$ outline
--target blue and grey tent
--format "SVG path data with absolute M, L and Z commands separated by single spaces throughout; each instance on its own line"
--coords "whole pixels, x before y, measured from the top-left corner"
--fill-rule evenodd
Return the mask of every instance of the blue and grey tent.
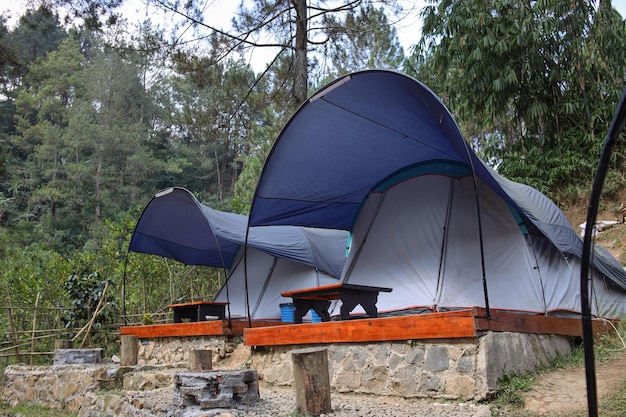
M 282 298 L 279 292 L 338 282 L 343 269 L 348 232 L 341 230 L 334 230 L 287 226 L 276 226 L 248 228 L 248 217 L 215 210 L 201 203 L 185 188 L 174 187 L 162 191 L 154 195 L 144 209 L 133 232 L 129 247 L 129 251 L 160 255 L 190 265 L 201 265 L 223 268 L 229 271 L 228 278 L 213 300 L 230 302 L 229 309 L 231 317 L 248 317 L 248 312 L 251 319 L 276 319 L 280 317 L 280 304 L 291 300 Z
M 278 137 L 265 164 L 254 195 L 249 220 L 250 226 L 289 225 L 348 230 L 352 232 L 351 247 L 341 280 L 345 282 L 393 287 L 393 292 L 379 295 L 379 310 L 400 310 L 414 307 L 449 308 L 473 306 L 544 313 L 580 312 L 579 284 L 582 242 L 561 211 L 550 199 L 531 187 L 505 179 L 480 160 L 462 136 L 452 116 L 438 97 L 419 81 L 399 73 L 373 70 L 346 75 L 316 92 L 294 115 Z M 606 318 L 626 314 L 626 271 L 606 250 L 596 248 L 591 272 L 593 313 Z

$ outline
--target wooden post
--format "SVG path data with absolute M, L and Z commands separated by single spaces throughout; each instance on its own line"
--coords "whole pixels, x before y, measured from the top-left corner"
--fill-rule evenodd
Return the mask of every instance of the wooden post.
M 205 371 L 212 370 L 212 350 L 208 349 L 190 349 L 188 356 L 188 366 L 190 371 L 195 372 L 200 372 Z
M 34 307 L 33 316 L 32 330 L 31 337 L 31 348 L 30 365 L 33 365 L 34 359 L 35 341 L 36 323 L 38 304 L 40 296 L 40 292 L 37 292 L 37 294 Z
M 58 339 L 54 341 L 54 346 L 55 350 L 58 349 L 72 349 L 73 347 L 73 341 L 70 339 Z
M 137 364 L 138 360 L 138 337 L 133 335 L 121 335 L 121 355 L 120 364 L 123 366 L 133 366 Z
M 315 416 L 332 412 L 330 390 L 330 383 L 327 352 L 327 348 L 307 348 L 292 351 L 292 360 L 294 371 L 294 375 L 296 394 L 296 400 L 297 412 L 310 415 Z
M 16 334 L 14 322 L 12 310 L 12 305 L 10 295 L 7 295 L 8 308 L 10 328 L 11 334 L 11 339 L 14 345 L 15 353 L 17 361 L 20 362 L 20 355 Z

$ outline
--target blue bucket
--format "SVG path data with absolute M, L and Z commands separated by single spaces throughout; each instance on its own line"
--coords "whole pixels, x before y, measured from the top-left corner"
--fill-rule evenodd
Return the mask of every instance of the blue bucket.
M 312 309 L 310 310 L 311 318 L 312 322 L 315 323 L 319 323 L 322 321 L 320 316 Z
M 293 323 L 294 321 L 294 316 L 295 306 L 291 303 L 282 303 L 284 304 L 280 304 L 281 316 L 281 322 L 289 322 Z

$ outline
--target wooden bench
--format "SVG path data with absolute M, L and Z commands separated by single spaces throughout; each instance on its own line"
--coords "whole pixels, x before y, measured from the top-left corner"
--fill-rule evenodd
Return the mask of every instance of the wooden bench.
M 173 310 L 173 323 L 182 323 L 183 319 L 187 319 L 192 322 L 207 321 L 207 316 L 212 317 L 216 317 L 219 319 L 225 319 L 225 306 L 229 303 L 225 302 L 197 301 L 193 302 L 176 304 L 172 304 L 167 306 Z
M 328 311 L 331 300 L 342 300 L 342 305 L 340 311 L 340 319 L 345 320 L 349 319 L 349 314 L 357 305 L 361 305 L 369 317 L 373 318 L 377 317 L 377 309 L 376 305 L 379 292 L 392 292 L 391 288 L 368 286 L 344 283 L 339 283 L 328 285 L 283 292 L 280 294 L 284 297 L 289 297 L 293 299 L 295 309 L 294 314 L 294 323 L 302 323 L 302 318 L 309 310 L 313 309 L 320 317 L 322 321 L 330 321 L 330 315 Z

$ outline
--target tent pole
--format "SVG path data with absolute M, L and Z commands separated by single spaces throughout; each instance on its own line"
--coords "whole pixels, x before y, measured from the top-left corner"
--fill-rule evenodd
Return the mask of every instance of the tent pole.
M 226 289 L 227 306 L 228 322 L 228 328 L 232 330 L 232 322 L 230 306 L 230 300 L 228 282 L 228 278 L 225 273 L 226 267 L 220 243 L 218 238 L 214 233 L 215 242 L 218 249 L 218 252 L 220 256 L 220 260 L 222 265 L 222 271 L 224 271 L 225 281 L 224 285 Z M 210 218 L 206 218 L 212 231 L 215 230 Z M 218 283 L 219 281 L 219 270 L 218 272 Z
M 256 314 L 259 306 L 260 306 L 262 298 L 264 297 L 266 290 L 273 275 L 278 262 L 278 259 L 275 255 L 272 262 L 272 265 L 269 270 L 266 276 L 265 275 L 264 283 L 259 296 L 252 311 Z
M 583 340 L 587 387 L 587 398 L 590 417 L 598 417 L 595 372 L 595 362 L 593 346 L 593 340 L 592 319 L 590 309 L 589 278 L 589 272 L 591 253 L 591 245 L 593 233 L 593 227 L 595 223 L 601 194 L 613 147 L 626 123 L 626 90 L 625 88 L 608 132 L 602 151 L 591 194 L 588 210 L 584 237 L 580 279 L 581 295 L 581 314 L 583 329 Z
M 450 182 L 448 202 L 444 223 L 443 238 L 441 244 L 440 258 L 437 281 L 437 285 L 435 295 L 436 299 L 433 300 L 433 306 L 437 312 L 439 306 L 439 302 L 441 298 L 441 293 L 443 286 L 442 279 L 443 281 L 444 267 L 444 261 L 446 257 L 448 236 L 453 196 L 453 180 L 454 179 L 450 178 Z
M 486 316 L 487 320 L 490 320 L 490 310 L 485 266 L 484 251 L 483 230 L 482 225 L 480 205 L 477 178 L 468 143 L 463 141 L 472 173 L 475 196 L 477 219 L 479 231 L 479 240 L 482 276 L 483 289 L 484 295 Z
M 224 285 L 226 289 L 226 293 L 227 303 L 226 308 L 227 306 L 228 322 L 228 328 L 232 330 L 232 322 L 230 306 L 230 298 L 229 294 L 228 277 L 225 272 L 225 268 L 221 268 L 224 273 L 225 277 L 225 281 Z
M 245 297 L 249 328 L 252 328 L 250 308 L 249 293 L 248 285 L 247 262 L 247 250 L 249 234 L 249 228 L 250 230 L 249 223 L 246 229 L 246 233 L 244 245 L 244 252 L 243 256 L 244 266 L 244 277 Z

